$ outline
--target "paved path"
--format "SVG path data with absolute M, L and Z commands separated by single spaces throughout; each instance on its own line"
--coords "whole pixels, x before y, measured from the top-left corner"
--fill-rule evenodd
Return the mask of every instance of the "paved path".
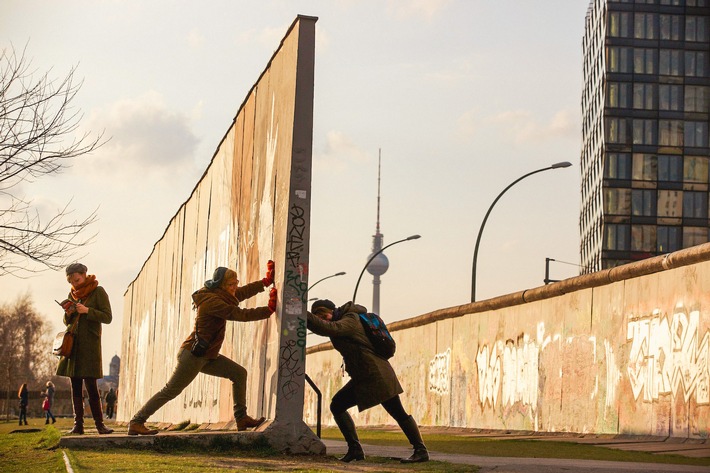
M 532 458 L 488 457 L 469 455 L 430 452 L 430 459 L 447 462 L 480 466 L 480 472 L 511 473 L 596 473 L 609 472 L 642 473 L 693 472 L 709 473 L 708 466 L 695 466 L 647 463 L 613 462 L 605 461 Z M 363 444 L 366 455 L 402 458 L 411 455 L 411 447 L 378 446 Z M 324 440 L 329 455 L 342 455 L 348 450 L 344 441 Z

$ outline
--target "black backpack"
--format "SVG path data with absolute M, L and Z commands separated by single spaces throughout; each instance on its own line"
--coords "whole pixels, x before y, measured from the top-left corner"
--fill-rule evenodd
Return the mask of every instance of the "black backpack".
M 375 353 L 384 359 L 388 359 L 392 357 L 396 350 L 396 344 L 382 319 L 376 313 L 359 313 L 361 323 L 368 338 L 374 347 Z

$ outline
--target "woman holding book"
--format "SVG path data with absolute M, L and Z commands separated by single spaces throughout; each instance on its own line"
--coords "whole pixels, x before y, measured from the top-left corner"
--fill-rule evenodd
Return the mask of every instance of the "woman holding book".
M 72 327 L 75 334 L 73 349 L 70 355 L 60 359 L 56 375 L 69 377 L 71 381 L 72 402 L 74 411 L 74 426 L 70 434 L 84 434 L 84 406 L 82 394 L 84 385 L 89 398 L 89 404 L 98 434 L 109 434 L 114 431 L 106 427 L 103 422 L 101 398 L 98 391 L 97 379 L 103 378 L 101 340 L 102 324 L 109 324 L 112 320 L 111 307 L 107 293 L 99 284 L 95 275 L 87 275 L 87 267 L 80 263 L 73 263 L 66 268 L 66 276 L 71 288 L 66 304 L 62 304 L 65 308 L 64 323 L 68 328 Z

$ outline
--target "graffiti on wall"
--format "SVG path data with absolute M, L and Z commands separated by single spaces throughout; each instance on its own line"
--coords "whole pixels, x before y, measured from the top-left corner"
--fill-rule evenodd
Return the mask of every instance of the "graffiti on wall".
M 436 356 L 429 362 L 429 391 L 439 395 L 444 395 L 449 393 L 450 377 L 450 366 L 451 350 L 449 347 L 445 352 L 434 355 Z
M 504 406 L 511 406 L 517 402 L 530 406 L 533 410 L 537 408 L 539 375 L 538 365 L 540 352 L 549 341 L 550 337 L 544 337 L 544 323 L 539 323 L 536 340 L 532 340 L 528 334 L 524 333 L 520 334 L 516 340 L 509 339 L 504 342 L 500 340 L 496 341 L 491 347 L 484 345 L 479 348 L 476 358 L 479 386 L 479 400 L 483 406 L 496 407 L 499 391 L 501 396 L 501 401 Z
M 693 397 L 700 404 L 708 404 L 710 400 L 710 377 L 709 373 L 710 347 L 710 329 L 703 334 L 699 333 L 699 322 L 700 312 L 696 310 L 689 311 L 679 304 L 672 315 L 662 314 L 658 309 L 648 316 L 630 317 L 627 327 L 627 339 L 631 344 L 627 372 L 635 400 L 650 402 L 657 400 L 661 395 L 671 395 L 674 399 L 682 397 L 686 403 Z

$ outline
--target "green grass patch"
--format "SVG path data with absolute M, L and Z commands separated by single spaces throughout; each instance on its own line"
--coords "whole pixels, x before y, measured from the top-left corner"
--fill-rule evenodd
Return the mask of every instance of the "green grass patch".
M 463 437 L 459 435 L 429 434 L 423 433 L 423 438 L 429 450 L 445 453 L 467 454 L 494 457 L 517 457 L 575 459 L 674 464 L 693 465 L 710 465 L 710 458 L 693 458 L 676 455 L 629 451 L 572 442 L 541 440 L 502 440 L 479 437 Z M 360 428 L 358 432 L 361 443 L 376 445 L 410 445 L 403 433 Z M 342 436 L 337 428 L 322 428 L 322 438 L 342 440 Z

